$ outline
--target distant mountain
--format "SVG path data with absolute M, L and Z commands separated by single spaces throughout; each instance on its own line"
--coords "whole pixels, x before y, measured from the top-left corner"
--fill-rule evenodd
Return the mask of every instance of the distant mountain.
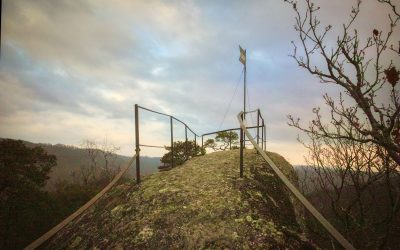
M 294 168 L 299 179 L 299 183 L 300 187 L 304 193 L 304 194 L 309 195 L 315 191 L 315 185 L 319 185 L 318 182 L 323 180 L 320 178 L 318 173 L 312 166 L 302 165 L 295 165 Z M 343 181 L 340 175 L 337 171 L 333 169 L 325 168 L 325 175 L 323 171 L 321 176 L 329 176 L 333 182 L 336 186 L 340 186 L 341 182 Z M 352 184 L 351 176 L 347 175 L 344 185 L 346 186 Z M 325 184 L 327 188 L 333 189 L 333 185 L 325 178 Z M 363 174 L 366 181 L 369 177 L 368 173 Z M 362 174 L 360 172 L 360 177 Z
M 72 181 L 72 172 L 79 172 L 82 165 L 90 165 L 90 159 L 85 149 L 67 145 L 59 144 L 51 145 L 53 144 L 38 143 L 34 143 L 27 141 L 23 141 L 27 147 L 41 146 L 47 153 L 57 156 L 57 165 L 51 171 L 50 178 L 47 182 L 46 189 L 50 190 L 57 181 Z M 141 156 L 141 175 L 148 175 L 158 171 L 158 167 L 160 163 L 160 157 L 153 157 Z M 122 166 L 129 161 L 130 157 L 117 154 L 113 166 L 116 169 Z M 128 173 L 128 175 L 135 177 L 135 166 L 133 163 L 133 166 Z M 99 158 L 99 164 L 102 165 L 102 162 Z M 4 140 L 2 137 L 0 140 Z
M 310 166 L 304 165 L 293 165 L 294 169 L 297 175 L 299 180 L 299 184 L 301 191 L 305 194 L 309 194 L 315 191 L 315 189 L 314 184 L 312 180 L 316 178 L 317 174 L 314 169 Z

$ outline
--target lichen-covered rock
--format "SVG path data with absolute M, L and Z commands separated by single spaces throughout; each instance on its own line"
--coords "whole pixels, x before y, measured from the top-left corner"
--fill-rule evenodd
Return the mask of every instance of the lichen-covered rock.
M 82 240 L 82 238 L 78 236 L 72 241 L 72 242 L 70 246 L 72 248 L 76 248 L 80 245 L 79 244 Z
M 138 234 L 136 238 L 138 242 L 143 241 L 141 242 L 145 242 L 152 238 L 153 234 L 153 230 L 147 226 L 145 226 Z
M 301 228 L 296 220 L 296 216 L 290 196 L 279 180 L 261 157 L 252 150 L 245 150 L 245 178 L 239 178 L 239 150 L 219 152 L 193 158 L 184 164 L 169 171 L 156 173 L 145 178 L 140 185 L 125 183 L 114 188 L 84 214 L 58 233 L 45 248 L 52 249 L 66 248 L 75 249 L 85 248 L 112 249 L 207 249 L 297 249 L 311 246 L 304 238 Z M 297 177 L 292 167 L 279 155 L 267 152 L 272 159 L 293 182 L 297 183 Z

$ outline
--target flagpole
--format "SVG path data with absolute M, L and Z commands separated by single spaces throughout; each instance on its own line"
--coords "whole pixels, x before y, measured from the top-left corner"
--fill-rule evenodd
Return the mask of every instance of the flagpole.
M 246 75 L 247 71 L 246 66 L 246 50 L 244 49 L 239 45 L 240 55 L 239 60 L 244 66 L 244 92 L 244 99 L 242 119 L 245 120 L 246 112 Z M 245 134 L 242 128 L 240 128 L 240 173 L 240 177 L 243 177 L 243 160 L 245 144 Z
M 244 112 L 244 118 L 245 120 L 246 112 L 246 68 L 247 60 L 245 60 L 244 67 L 244 110 L 243 108 Z M 245 51 L 245 57 L 246 55 L 246 49 Z
M 239 61 L 243 64 L 244 68 L 244 92 L 243 90 L 244 97 L 243 116 L 244 114 L 243 119 L 245 119 L 246 113 L 246 83 L 247 69 L 246 63 L 247 65 L 246 54 L 246 49 L 244 49 L 239 45 L 240 54 Z

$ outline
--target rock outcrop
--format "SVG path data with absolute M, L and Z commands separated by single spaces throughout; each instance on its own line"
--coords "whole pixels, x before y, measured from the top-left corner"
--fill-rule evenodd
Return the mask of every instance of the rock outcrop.
M 202 249 L 206 248 L 215 249 L 223 248 L 234 249 L 307 249 L 314 248 L 307 241 L 298 222 L 292 199 L 283 185 L 268 166 L 254 150 L 245 150 L 245 178 L 239 178 L 239 150 L 212 153 L 191 159 L 182 165 L 167 171 L 156 173 L 144 178 L 141 184 L 125 183 L 115 187 L 91 208 L 56 235 L 44 248 L 51 249 L 65 248 L 70 249 Z M 273 153 L 267 153 L 285 174 L 296 184 L 297 178 L 292 166 L 282 157 Z

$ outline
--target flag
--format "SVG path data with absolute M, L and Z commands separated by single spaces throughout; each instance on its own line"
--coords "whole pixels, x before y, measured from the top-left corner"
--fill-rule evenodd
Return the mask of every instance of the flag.
M 244 50 L 239 44 L 240 54 L 239 60 L 244 66 L 246 63 L 246 50 Z

